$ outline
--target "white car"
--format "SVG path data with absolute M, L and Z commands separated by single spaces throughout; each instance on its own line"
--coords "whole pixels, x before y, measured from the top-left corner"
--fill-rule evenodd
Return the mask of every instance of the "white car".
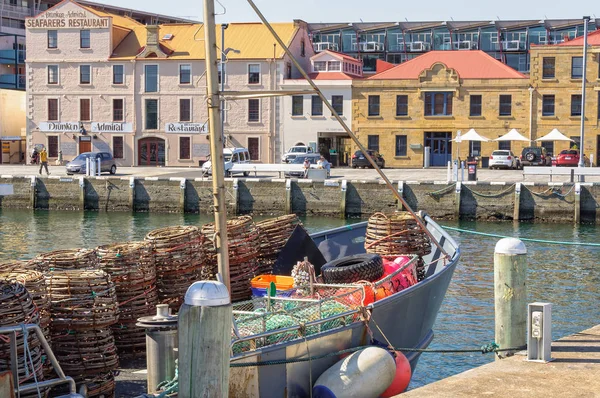
M 489 169 L 497 169 L 501 168 L 512 169 L 521 169 L 521 164 L 519 158 L 514 155 L 511 151 L 507 150 L 497 150 L 493 151 L 489 158 Z
M 289 163 L 293 161 L 297 156 L 301 156 L 314 153 L 312 147 L 308 146 L 293 146 L 282 156 L 281 161 L 284 163 Z
M 243 164 L 250 163 L 250 156 L 247 148 L 223 148 L 223 154 L 225 163 L 224 166 L 225 176 L 231 175 L 230 169 L 232 168 L 233 164 Z M 202 166 L 202 170 L 203 174 L 207 174 L 212 175 L 212 169 L 211 160 L 207 160 Z M 245 177 L 250 173 L 244 172 Z

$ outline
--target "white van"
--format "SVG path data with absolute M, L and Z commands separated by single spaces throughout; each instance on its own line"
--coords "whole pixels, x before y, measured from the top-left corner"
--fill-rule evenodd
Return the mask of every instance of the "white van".
M 224 148 L 223 152 L 225 164 L 224 163 L 225 176 L 231 175 L 230 169 L 232 168 L 233 164 L 245 164 L 250 163 L 250 156 L 247 148 Z M 202 170 L 203 174 L 207 174 L 211 175 L 212 173 L 211 158 L 202 165 Z M 250 173 L 244 172 L 245 177 Z

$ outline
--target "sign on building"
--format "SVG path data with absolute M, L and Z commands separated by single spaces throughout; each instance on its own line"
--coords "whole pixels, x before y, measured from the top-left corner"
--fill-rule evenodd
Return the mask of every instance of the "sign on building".
M 91 122 L 91 131 L 94 133 L 133 133 L 133 127 L 132 123 L 126 123 L 112 122 L 108 123 L 100 122 Z
M 166 123 L 165 126 L 165 133 L 182 133 L 203 134 L 208 134 L 208 124 L 204 123 Z
M 87 10 L 77 7 L 77 9 L 65 10 L 50 10 L 45 12 L 34 18 L 27 18 L 25 24 L 27 29 L 62 29 L 105 29 L 109 28 L 109 23 L 110 19 L 107 17 L 100 17 Z
M 80 131 L 80 126 L 79 122 L 40 122 L 38 126 L 41 132 L 72 132 L 76 133 Z

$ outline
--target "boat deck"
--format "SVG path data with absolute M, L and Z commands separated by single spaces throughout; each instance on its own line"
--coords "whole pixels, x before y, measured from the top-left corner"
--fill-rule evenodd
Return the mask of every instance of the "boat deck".
M 540 363 L 526 362 L 524 356 L 518 355 L 482 366 L 402 394 L 402 398 L 435 397 L 441 398 L 448 397 L 512 396 L 510 398 L 555 396 L 564 397 L 600 397 L 600 380 L 597 376 L 600 372 L 600 324 L 592 328 L 563 338 L 552 343 L 552 363 Z M 457 356 L 457 361 L 463 360 Z

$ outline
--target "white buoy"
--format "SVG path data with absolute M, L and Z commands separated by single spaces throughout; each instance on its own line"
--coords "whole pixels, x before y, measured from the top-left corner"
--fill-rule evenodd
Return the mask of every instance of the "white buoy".
M 377 347 L 370 347 L 356 352 L 341 360 L 325 371 L 317 380 L 313 389 L 313 398 L 377 398 L 390 386 L 394 379 L 396 371 L 396 366 L 394 358 L 387 350 Z

